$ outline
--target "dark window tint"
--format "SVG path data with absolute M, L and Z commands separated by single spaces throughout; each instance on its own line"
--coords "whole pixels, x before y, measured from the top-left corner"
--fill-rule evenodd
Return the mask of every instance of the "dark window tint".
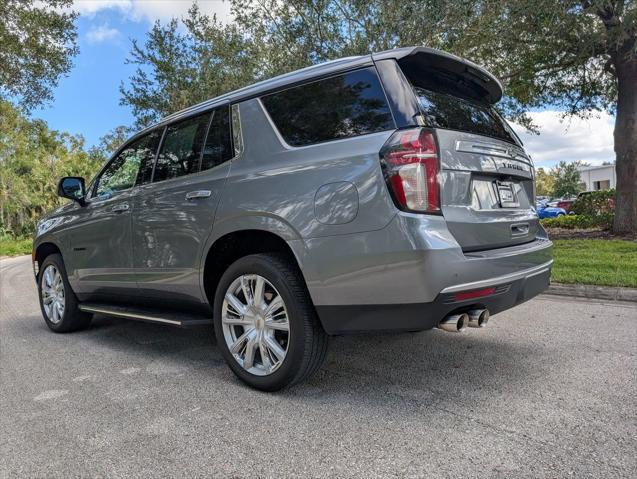
M 205 136 L 211 115 L 207 113 L 169 126 L 167 128 L 157 160 L 153 180 L 155 182 L 178 177 L 199 171 L 199 165 Z
M 150 182 L 156 153 L 163 132 L 163 128 L 161 128 L 153 131 L 136 142 L 135 146 L 136 152 L 140 157 L 140 167 L 136 183 L 138 185 Z
M 356 136 L 394 128 L 392 116 L 374 68 L 370 68 L 314 82 L 269 95 L 262 98 L 263 103 L 286 142 L 294 146 L 301 146 L 325 141 Z
M 136 184 L 140 184 L 149 181 L 155 155 L 161 136 L 161 130 L 155 130 L 129 144 L 113 159 L 102 173 L 97 183 L 96 194 L 99 197 L 110 197 L 116 192 L 125 190 L 131 188 Z
M 231 137 L 230 120 L 229 107 L 227 106 L 213 110 L 213 117 L 205 144 L 203 152 L 201 167 L 202 171 L 212 168 L 229 160 L 233 157 L 233 153 Z
M 425 125 L 430 127 L 457 130 L 488 136 L 515 143 L 509 128 L 504 121 L 491 106 L 481 104 L 448 94 L 436 92 L 416 86 L 415 91 L 419 101 Z

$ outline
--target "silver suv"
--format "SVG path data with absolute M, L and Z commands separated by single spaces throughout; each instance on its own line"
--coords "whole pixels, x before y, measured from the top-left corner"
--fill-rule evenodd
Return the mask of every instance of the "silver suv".
M 416 47 L 336 60 L 268 80 L 213 99 L 173 115 L 139 133 L 122 146 L 86 188 L 82 178 L 62 178 L 58 194 L 73 201 L 39 221 L 32 259 L 45 322 L 55 333 L 85 328 L 95 313 L 180 326 L 213 325 L 220 350 L 233 372 L 252 387 L 273 391 L 305 379 L 318 369 L 325 355 L 328 335 L 377 331 L 415 331 L 438 327 L 451 332 L 485 325 L 490 316 L 536 296 L 549 285 L 552 246 L 534 211 L 534 167 L 514 132 L 492 107 L 503 95 L 499 80 L 477 65 L 440 51 Z

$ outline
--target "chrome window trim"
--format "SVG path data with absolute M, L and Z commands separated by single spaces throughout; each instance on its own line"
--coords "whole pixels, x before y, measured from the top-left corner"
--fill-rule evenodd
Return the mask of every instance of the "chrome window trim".
M 227 161 L 232 161 L 244 153 L 244 143 L 242 129 L 241 125 L 240 108 L 240 103 L 236 103 L 231 105 L 231 122 L 230 120 L 232 138 L 233 146 L 234 156 Z

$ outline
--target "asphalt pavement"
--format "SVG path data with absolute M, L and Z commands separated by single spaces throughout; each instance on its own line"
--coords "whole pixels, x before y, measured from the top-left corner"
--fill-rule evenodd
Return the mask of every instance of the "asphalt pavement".
M 224 364 L 210 330 L 186 330 L 97 316 L 88 330 L 63 336 L 49 331 L 41 317 L 28 257 L 0 260 L 0 477 L 359 477 L 594 478 L 637 477 L 637 304 L 542 296 L 492 318 L 487 328 L 455 334 L 437 330 L 419 333 L 332 338 L 324 367 L 308 382 L 276 394 L 256 392 L 241 384 Z

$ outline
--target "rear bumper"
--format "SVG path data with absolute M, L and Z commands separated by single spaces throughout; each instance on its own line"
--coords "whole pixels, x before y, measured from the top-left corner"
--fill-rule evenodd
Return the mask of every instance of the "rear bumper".
M 472 309 L 487 308 L 492 315 L 511 308 L 532 298 L 549 287 L 552 260 L 538 266 L 513 273 L 474 282 L 450 286 L 441 291 L 433 302 L 401 304 L 376 304 L 316 306 L 317 312 L 327 333 L 333 335 L 366 332 L 427 330 L 435 327 L 444 317 L 453 312 L 464 312 Z M 495 293 L 485 297 L 458 301 L 455 296 L 456 292 L 476 290 L 495 286 Z

